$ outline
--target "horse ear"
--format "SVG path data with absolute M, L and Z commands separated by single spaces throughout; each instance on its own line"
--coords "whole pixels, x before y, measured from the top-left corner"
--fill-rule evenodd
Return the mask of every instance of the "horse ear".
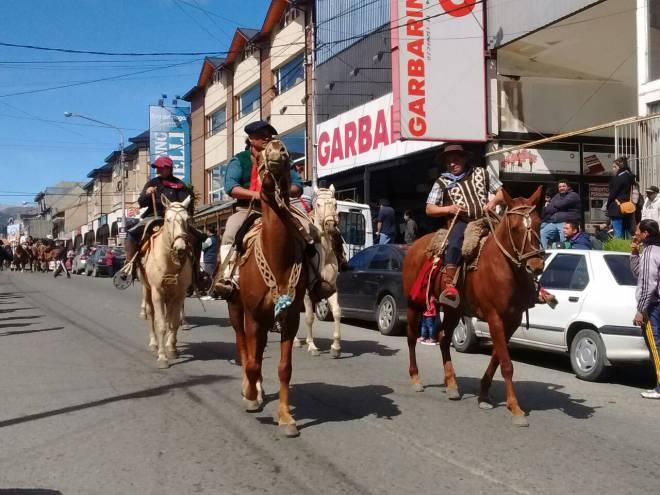
M 187 209 L 189 205 L 191 200 L 191 195 L 187 196 L 185 200 L 181 203 L 183 207 Z
M 169 208 L 170 204 L 170 202 L 167 197 L 163 194 L 161 194 L 161 201 L 163 205 L 166 209 Z M 155 215 L 155 212 L 154 213 Z
M 534 205 L 535 206 L 539 204 L 540 200 L 541 200 L 543 187 L 542 186 L 538 186 L 538 187 L 532 196 L 531 196 L 527 199 L 527 203 L 530 205 Z
M 511 207 L 513 203 L 513 200 L 505 188 L 502 188 L 502 195 L 504 200 L 508 207 Z

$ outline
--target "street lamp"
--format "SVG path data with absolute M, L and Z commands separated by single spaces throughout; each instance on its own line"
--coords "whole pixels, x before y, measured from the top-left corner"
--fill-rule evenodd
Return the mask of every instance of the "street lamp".
M 116 130 L 120 136 L 120 163 L 121 189 L 121 211 L 122 213 L 121 218 L 122 220 L 120 232 L 126 233 L 126 219 L 125 196 L 125 180 L 124 145 L 125 141 L 123 131 L 118 127 L 108 123 L 76 113 L 70 112 L 64 112 L 65 117 L 76 117 L 91 121 Z M 122 243 L 123 245 L 123 238 Z

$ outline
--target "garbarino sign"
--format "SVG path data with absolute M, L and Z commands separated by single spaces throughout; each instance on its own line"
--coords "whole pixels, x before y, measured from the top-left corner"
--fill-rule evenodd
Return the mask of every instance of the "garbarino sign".
M 169 156 L 173 162 L 173 175 L 187 183 L 190 182 L 190 151 L 189 147 L 190 137 L 190 131 L 188 117 L 190 113 L 189 107 L 172 107 L 150 106 L 149 118 L 150 124 L 150 163 L 154 162 L 159 156 Z M 151 176 L 155 175 L 154 169 L 151 169 Z
M 394 108 L 394 135 L 403 139 L 449 141 L 485 141 L 487 137 L 486 116 L 486 82 L 485 75 L 483 2 L 475 0 L 391 0 L 392 47 Z
M 379 98 L 317 125 L 317 172 L 319 178 L 354 168 L 395 158 L 438 145 L 437 142 L 414 141 L 404 142 L 394 139 L 392 117 L 393 95 L 390 93 Z

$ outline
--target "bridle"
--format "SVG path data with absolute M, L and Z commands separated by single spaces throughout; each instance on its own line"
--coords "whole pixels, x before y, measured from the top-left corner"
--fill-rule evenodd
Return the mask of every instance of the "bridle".
M 185 207 L 178 205 L 171 205 L 165 213 L 165 220 L 163 228 L 169 240 L 169 246 L 168 250 L 171 260 L 176 264 L 180 265 L 182 261 L 174 249 L 174 245 L 177 240 L 182 239 L 189 247 L 189 239 L 190 237 L 188 229 L 189 219 L 183 215 L 186 211 Z M 174 224 L 180 224 L 182 227 L 180 234 L 174 235 Z M 170 212 L 174 214 L 173 218 L 167 220 L 167 216 Z
M 328 191 L 327 194 L 325 190 L 319 190 L 317 193 L 317 204 L 322 205 L 315 209 L 315 217 L 320 223 L 319 227 L 321 227 L 322 233 L 325 233 L 325 228 L 328 223 L 332 222 L 336 228 L 339 222 L 338 221 L 336 206 L 336 201 L 333 209 L 330 204 L 334 201 L 334 195 Z M 326 211 L 330 209 L 329 213 Z
M 545 251 L 541 247 L 541 243 L 539 235 L 533 230 L 532 225 L 531 213 L 536 209 L 536 206 L 517 206 L 510 209 L 506 209 L 504 213 L 501 217 L 491 210 L 486 210 L 486 218 L 494 239 L 501 252 L 519 269 L 523 267 L 528 259 L 543 255 Z M 519 248 L 513 238 L 510 220 L 510 215 L 517 215 L 523 217 L 523 224 L 525 227 L 525 233 Z M 505 221 L 505 230 L 507 231 L 510 243 L 513 250 L 513 254 L 505 248 L 495 234 L 495 226 L 493 220 L 494 218 L 498 222 Z M 533 242 L 534 237 L 537 242 L 535 248 Z M 526 250 L 528 245 L 530 250 Z

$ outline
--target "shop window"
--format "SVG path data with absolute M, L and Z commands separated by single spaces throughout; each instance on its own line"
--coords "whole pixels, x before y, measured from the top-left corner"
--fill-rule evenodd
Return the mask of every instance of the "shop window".
M 227 199 L 229 198 L 224 190 L 224 178 L 226 170 L 226 164 L 222 163 L 208 170 L 208 182 L 209 186 L 208 199 L 209 204 Z
M 237 99 L 238 105 L 238 118 L 242 118 L 250 113 L 259 109 L 260 99 L 260 93 L 259 84 L 255 84 L 241 93 Z
M 300 54 L 276 70 L 276 77 L 278 94 L 282 94 L 295 86 L 304 80 L 304 54 L 300 52 Z
M 208 121 L 208 137 L 212 136 L 226 128 L 226 107 L 223 107 L 217 110 L 207 117 Z
M 304 127 L 296 129 L 284 134 L 280 135 L 279 138 L 284 143 L 288 150 L 292 161 L 305 156 L 305 130 Z

